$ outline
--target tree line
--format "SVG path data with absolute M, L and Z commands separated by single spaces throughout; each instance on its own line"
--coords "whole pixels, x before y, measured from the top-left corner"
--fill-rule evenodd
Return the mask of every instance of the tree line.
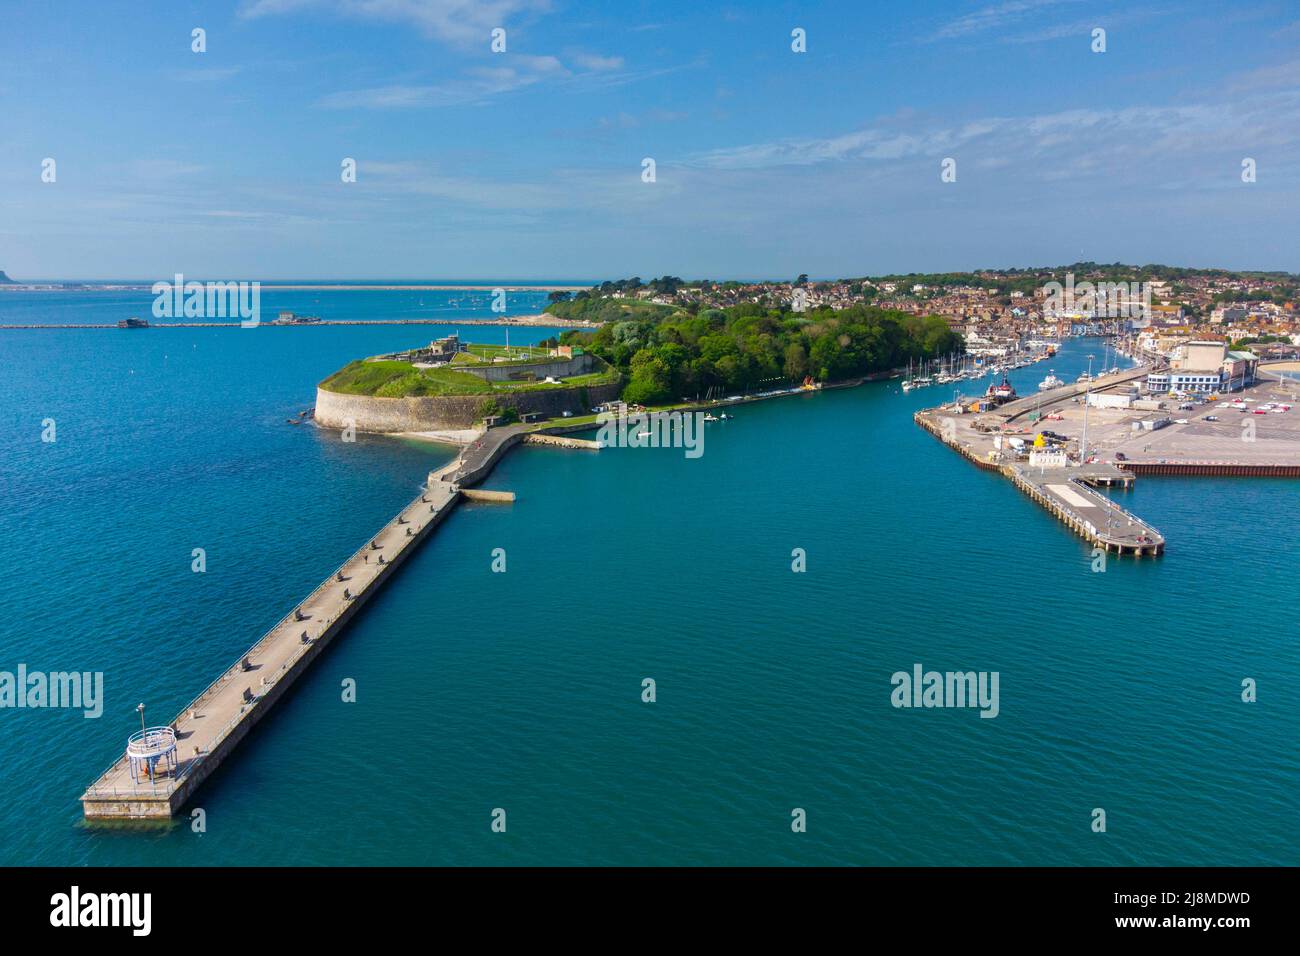
M 603 358 L 625 375 L 624 400 L 648 405 L 696 399 L 716 387 L 728 393 L 801 382 L 808 377 L 825 382 L 846 380 L 963 350 L 963 339 L 939 316 L 918 316 L 868 305 L 797 312 L 746 303 L 727 307 L 702 309 L 697 313 L 663 307 L 622 309 L 597 330 L 570 330 L 560 336 L 562 344 L 579 346 Z M 547 311 L 562 319 L 600 314 L 599 298 L 553 304 Z

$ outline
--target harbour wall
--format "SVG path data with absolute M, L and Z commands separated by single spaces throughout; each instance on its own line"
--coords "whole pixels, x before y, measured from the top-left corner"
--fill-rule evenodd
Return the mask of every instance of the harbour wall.
M 166 819 L 176 814 L 198 788 L 225 760 L 254 726 L 262 719 L 332 641 L 348 624 L 360 609 L 428 535 L 453 510 L 460 496 L 454 489 L 429 520 L 409 539 L 399 538 L 400 546 L 392 559 L 377 569 L 375 577 L 355 594 L 342 610 L 286 669 L 270 678 L 270 683 L 250 701 L 220 740 L 194 759 L 174 787 L 164 786 L 151 790 L 140 788 L 130 791 L 92 785 L 81 798 L 87 819 L 110 820 Z M 238 665 L 233 665 L 208 690 L 223 681 L 244 679 Z M 184 713 L 201 707 L 206 690 L 170 724 L 174 728 L 180 726 Z M 243 658 L 256 658 L 260 647 L 273 631 L 244 653 Z M 127 759 L 121 756 L 103 777 L 107 777 Z M 391 522 L 379 533 L 394 532 L 397 526 Z M 334 580 L 333 575 L 317 591 Z M 289 622 L 286 616 L 277 627 Z
M 914 422 L 952 449 L 983 470 L 1005 473 L 1004 467 L 1000 464 L 981 458 L 968 446 L 946 437 L 940 427 L 927 415 L 917 411 L 913 416 Z
M 1112 521 L 1103 532 L 1102 525 L 1083 516 L 1063 502 L 1059 493 L 1049 493 L 1052 487 L 1047 481 L 1028 475 L 1014 464 L 989 461 L 978 456 L 971 447 L 945 432 L 927 411 L 914 412 L 914 421 L 938 440 L 984 470 L 995 471 L 1010 479 L 1015 486 L 1064 523 L 1079 536 L 1109 552 L 1138 556 L 1163 554 L 1166 543 L 1162 535 L 1139 518 L 1129 513 L 1109 498 L 1096 492 L 1089 484 L 1109 483 L 1123 474 L 1115 469 L 1109 474 L 1070 474 L 1063 470 L 1058 473 L 1053 469 L 1052 478 L 1072 486 L 1072 494 L 1089 501 L 1097 510 L 1094 516 L 1110 514 Z M 1132 531 L 1134 527 L 1145 533 L 1136 538 Z
M 475 447 L 471 447 L 469 454 L 465 455 L 462 466 L 443 479 L 452 481 L 459 487 L 469 487 L 477 484 L 492 471 L 496 464 L 508 451 L 521 442 L 529 432 L 529 426 L 514 425 L 489 430 Z
M 1176 476 L 1215 476 L 1300 478 L 1300 465 L 1235 463 L 1229 462 L 1140 462 L 1127 461 L 1117 463 L 1118 467 L 1135 475 Z

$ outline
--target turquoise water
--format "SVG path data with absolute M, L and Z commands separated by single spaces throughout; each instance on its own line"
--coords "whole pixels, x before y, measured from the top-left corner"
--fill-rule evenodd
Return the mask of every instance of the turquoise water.
M 446 447 L 375 438 L 344 445 L 335 435 L 284 421 L 312 403 L 313 383 L 353 357 L 432 339 L 442 327 L 0 332 L 1 579 L 0 669 L 103 670 L 107 701 L 98 721 L 65 710 L 0 710 L 0 862 L 50 864 L 1295 864 L 1300 835 L 1295 583 L 1300 547 L 1293 525 L 1300 481 L 1143 478 L 1122 500 L 1170 539 L 1163 559 L 1111 561 L 1105 574 L 1091 574 L 1088 546 L 1000 478 L 975 469 L 912 424 L 910 411 L 945 397 L 938 387 L 904 396 L 889 382 L 742 407 L 735 422 L 709 426 L 701 459 L 672 450 L 516 450 L 487 483 L 519 493 L 514 506 L 462 506 L 198 794 L 208 831 L 115 832 L 81 827 L 78 794 L 119 752 L 141 702 L 166 721 L 415 492 L 426 471 L 452 456 Z M 919 662 L 928 669 L 1000 671 L 1000 716 L 988 721 L 972 710 L 894 710 L 889 675 Z M 127 301 L 11 292 L 0 296 L 0 324 L 25 314 L 118 316 Z M 315 308 L 381 318 L 380 293 L 326 292 Z M 1072 342 L 1052 364 L 1061 377 L 1077 375 L 1099 343 Z M 1042 364 L 1012 375 L 1023 393 L 1047 373 Z M 1259 703 L 1240 702 L 1242 678 L 1258 680 Z M 807 549 L 808 573 L 790 573 L 791 549 Z M 1092 808 L 1106 808 L 1108 833 L 1090 832 Z M 193 547 L 207 548 L 207 573 L 190 572 Z M 490 573 L 492 549 L 506 549 L 508 573 Z M 790 832 L 793 807 L 808 811 L 807 833 Z M 488 828 L 495 807 L 507 809 L 507 834 Z M 344 678 L 357 680 L 357 703 L 339 700 Z M 45 417 L 57 421 L 57 443 L 39 441 Z M 657 681 L 657 702 L 640 702 L 644 677 Z M 475 328 L 472 338 L 502 342 L 504 329 Z M 309 308 L 264 297 L 264 308 Z

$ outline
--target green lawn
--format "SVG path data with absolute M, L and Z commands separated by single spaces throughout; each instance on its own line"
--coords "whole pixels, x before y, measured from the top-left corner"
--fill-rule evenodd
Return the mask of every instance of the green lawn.
M 620 379 L 617 371 L 613 369 L 565 378 L 559 384 L 547 383 L 542 381 L 513 383 L 504 382 L 496 383 L 497 390 L 505 392 L 591 386 L 614 383 Z
M 322 389 L 338 393 L 382 397 L 405 397 L 451 395 L 502 394 L 531 390 L 585 387 L 619 381 L 619 373 L 612 368 L 566 379 L 556 384 L 541 382 L 489 383 L 470 373 L 445 367 L 420 369 L 401 361 L 354 361 L 319 384 Z
M 472 364 L 476 362 L 494 362 L 499 365 L 506 364 L 522 364 L 550 357 L 548 348 L 533 346 L 512 346 L 507 350 L 504 345 L 482 344 L 468 344 L 464 345 L 465 351 L 458 353 L 452 360 L 452 364 Z M 509 361 L 494 361 L 503 356 L 509 356 Z
M 490 384 L 470 374 L 445 368 L 425 369 L 413 368 L 409 363 L 398 361 L 381 361 L 373 362 L 355 361 L 320 383 L 320 387 L 337 393 L 389 397 L 489 394 L 494 390 Z

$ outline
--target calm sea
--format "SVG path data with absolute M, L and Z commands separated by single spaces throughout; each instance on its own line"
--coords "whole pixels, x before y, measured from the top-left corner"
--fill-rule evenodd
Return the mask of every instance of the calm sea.
M 263 292 L 263 306 L 348 319 L 446 313 L 448 326 L 0 332 L 0 669 L 103 671 L 106 701 L 99 720 L 66 710 L 0 709 L 0 864 L 1295 864 L 1300 843 L 1300 655 L 1295 615 L 1300 481 L 1143 478 L 1122 499 L 1170 539 L 1160 560 L 1111 560 L 1106 573 L 1092 573 L 1088 546 L 999 477 L 976 470 L 911 423 L 911 411 L 947 396 L 937 388 L 902 395 L 893 381 L 741 408 L 733 422 L 708 426 L 704 456 L 688 460 L 680 450 L 516 450 L 487 483 L 519 494 L 514 506 L 461 506 L 197 795 L 208 828 L 124 832 L 83 827 L 77 796 L 120 751 L 144 701 L 151 722 L 165 722 L 402 505 L 452 449 L 390 438 L 356 441 L 285 421 L 314 403 L 314 384 L 350 359 L 455 332 L 456 318 L 489 316 L 490 297 L 451 292 Z M 1000 714 L 891 708 L 891 673 L 924 668 L 1000 672 Z M 103 322 L 148 313 L 148 293 L 0 293 L 0 322 Z M 1052 364 L 1062 378 L 1079 374 L 1100 342 L 1073 341 Z M 1040 364 L 1012 375 L 1023 394 L 1047 373 Z M 503 328 L 469 328 L 464 337 L 500 343 Z M 1242 679 L 1258 681 L 1258 703 L 1241 702 Z M 507 833 L 490 832 L 493 808 L 507 811 Z M 191 572 L 192 549 L 206 549 L 207 573 Z M 1090 831 L 1094 807 L 1107 811 L 1107 833 Z M 792 809 L 807 811 L 807 833 L 791 832 Z M 790 572 L 794 548 L 807 551 L 807 573 Z M 506 549 L 507 573 L 491 573 L 494 548 Z M 641 702 L 642 679 L 656 681 L 657 702 Z M 357 702 L 341 701 L 343 679 L 356 680 Z M 54 419 L 57 441 L 41 442 L 42 420 Z M 510 311 L 538 312 L 543 295 Z

